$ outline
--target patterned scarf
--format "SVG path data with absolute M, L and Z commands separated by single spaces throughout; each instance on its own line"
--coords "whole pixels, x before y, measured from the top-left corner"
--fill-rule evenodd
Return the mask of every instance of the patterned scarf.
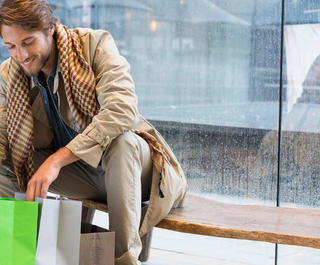
M 11 57 L 9 69 L 9 84 L 7 104 L 7 120 L 8 124 L 7 128 L 8 138 L 14 169 L 17 176 L 19 186 L 22 192 L 26 190 L 28 182 L 34 173 L 33 160 L 33 153 L 34 149 L 33 144 L 33 121 L 29 95 L 30 90 L 29 86 L 30 80 L 25 74 L 18 63 Z M 97 112 L 98 108 L 96 99 L 95 88 L 95 78 L 92 70 L 82 55 L 82 49 L 78 35 L 63 25 L 57 24 L 56 28 L 57 38 L 57 46 L 61 69 L 67 98 L 71 111 L 80 127 L 84 130 Z

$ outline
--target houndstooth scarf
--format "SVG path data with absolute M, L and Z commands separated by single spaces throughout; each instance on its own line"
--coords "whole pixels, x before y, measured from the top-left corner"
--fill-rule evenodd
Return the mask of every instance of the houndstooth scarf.
M 7 128 L 8 138 L 14 169 L 17 176 L 19 186 L 22 191 L 26 190 L 28 181 L 34 175 L 33 158 L 33 153 L 34 149 L 33 144 L 33 123 L 32 112 L 29 97 L 30 88 L 29 87 L 30 79 L 25 74 L 18 63 L 11 57 L 9 72 L 9 86 L 7 98 Z M 97 112 L 98 107 L 96 102 L 95 87 L 95 78 L 92 70 L 82 55 L 82 49 L 78 35 L 63 25 L 57 24 L 56 28 L 57 40 L 57 46 L 61 71 L 63 78 L 67 99 L 71 110 L 79 126 L 83 129 L 91 122 L 92 118 Z

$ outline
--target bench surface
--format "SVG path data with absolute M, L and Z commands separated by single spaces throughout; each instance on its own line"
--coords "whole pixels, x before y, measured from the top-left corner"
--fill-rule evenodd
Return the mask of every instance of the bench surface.
M 320 248 L 320 210 L 275 207 L 248 205 L 237 205 L 219 202 L 192 195 L 187 195 L 184 203 L 184 207 L 171 210 L 168 216 L 159 223 L 157 227 L 163 228 L 176 231 L 203 235 L 252 240 L 262 241 L 283 244 L 296 245 L 316 248 Z M 84 206 L 93 208 L 107 212 L 107 205 L 90 201 L 83 201 Z

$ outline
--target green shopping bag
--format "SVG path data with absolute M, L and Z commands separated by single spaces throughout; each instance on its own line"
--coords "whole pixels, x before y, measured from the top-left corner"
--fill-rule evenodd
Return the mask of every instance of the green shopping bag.
M 11 199 L 0 198 L 0 265 L 35 265 L 36 246 L 37 234 L 38 202 L 28 202 Z

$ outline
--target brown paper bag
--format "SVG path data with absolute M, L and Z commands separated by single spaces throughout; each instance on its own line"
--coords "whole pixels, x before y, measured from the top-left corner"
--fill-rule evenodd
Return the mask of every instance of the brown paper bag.
M 85 223 L 82 223 L 81 226 L 80 251 L 80 261 L 79 265 L 114 265 L 115 247 L 115 232 L 113 232 L 97 226 Z

